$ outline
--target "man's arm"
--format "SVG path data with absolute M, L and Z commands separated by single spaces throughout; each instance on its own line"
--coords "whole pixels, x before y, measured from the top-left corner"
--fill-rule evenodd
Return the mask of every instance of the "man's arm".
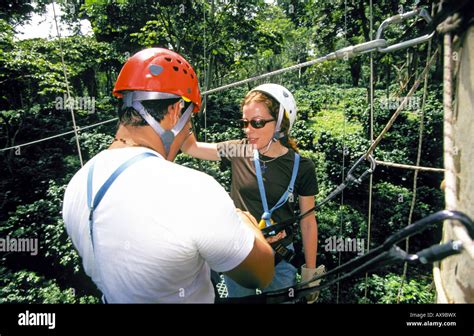
M 249 288 L 263 288 L 269 285 L 274 275 L 274 254 L 272 249 L 257 226 L 258 224 L 253 216 L 247 212 L 243 212 L 237 209 L 242 221 L 252 229 L 255 234 L 255 238 L 253 248 L 245 259 L 236 267 L 225 273 L 242 286 Z

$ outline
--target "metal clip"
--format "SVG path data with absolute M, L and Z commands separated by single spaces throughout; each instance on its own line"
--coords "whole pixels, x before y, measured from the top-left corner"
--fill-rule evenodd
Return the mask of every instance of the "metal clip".
M 355 45 L 342 48 L 331 53 L 324 57 L 328 60 L 347 59 L 369 52 L 379 50 L 380 48 L 387 47 L 387 42 L 383 39 L 376 39 L 371 41 L 365 42 Z
M 347 174 L 346 178 L 346 182 L 347 186 L 349 186 L 353 184 L 353 183 L 360 184 L 365 177 L 369 174 L 371 174 L 375 171 L 376 167 L 376 161 L 371 155 L 367 156 L 367 158 L 365 154 L 360 157 L 349 171 Z M 361 163 L 364 159 L 368 160 L 371 166 L 367 169 L 357 178 L 353 175 L 355 170 Z
M 402 22 L 410 18 L 414 17 L 419 16 L 424 19 L 429 24 L 432 20 L 428 12 L 424 9 L 418 9 L 405 13 L 396 15 L 389 18 L 383 21 L 378 28 L 376 36 L 376 40 L 382 39 L 383 32 L 386 27 L 390 25 Z M 423 43 L 429 40 L 434 36 L 435 32 L 433 31 L 432 33 L 428 34 L 409 40 L 390 45 L 384 48 L 378 48 L 378 51 L 384 53 L 392 52 L 401 49 L 410 47 L 418 44 Z
M 289 193 L 288 198 L 288 202 L 293 203 L 294 201 L 294 195 L 293 193 Z

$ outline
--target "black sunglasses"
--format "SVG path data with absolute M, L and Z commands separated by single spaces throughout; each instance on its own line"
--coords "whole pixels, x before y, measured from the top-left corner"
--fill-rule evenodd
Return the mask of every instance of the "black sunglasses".
M 253 128 L 258 129 L 265 127 L 265 125 L 269 122 L 275 121 L 275 119 L 266 119 L 268 120 L 256 118 L 249 121 L 248 119 L 240 119 L 238 120 L 240 124 L 241 128 L 247 128 L 249 125 L 250 124 Z

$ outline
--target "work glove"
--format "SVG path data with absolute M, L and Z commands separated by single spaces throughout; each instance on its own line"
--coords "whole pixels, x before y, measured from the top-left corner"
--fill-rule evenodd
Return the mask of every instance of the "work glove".
M 306 282 L 310 280 L 316 275 L 320 275 L 325 273 L 325 266 L 323 265 L 318 266 L 320 267 L 314 268 L 306 268 L 306 264 L 304 264 L 301 268 L 301 282 Z M 307 303 L 310 304 L 314 303 L 317 299 L 319 295 L 319 291 L 316 291 L 306 296 Z M 309 287 L 313 287 L 319 285 L 321 281 L 321 278 L 310 283 L 309 282 Z M 308 286 L 305 286 L 305 288 L 308 287 Z

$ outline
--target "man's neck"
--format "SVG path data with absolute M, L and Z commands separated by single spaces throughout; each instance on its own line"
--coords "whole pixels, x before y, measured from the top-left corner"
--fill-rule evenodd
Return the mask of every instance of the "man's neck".
M 150 126 L 128 126 L 120 125 L 116 133 L 115 138 L 121 141 L 114 141 L 109 149 L 137 146 L 146 147 L 151 149 L 166 157 L 165 151 L 162 143 L 160 138 Z

